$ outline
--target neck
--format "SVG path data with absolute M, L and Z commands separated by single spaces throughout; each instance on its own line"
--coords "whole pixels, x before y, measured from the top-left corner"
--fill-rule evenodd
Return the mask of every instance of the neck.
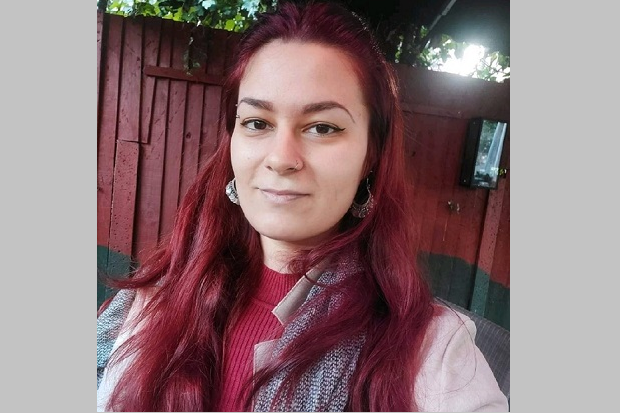
M 281 273 L 289 273 L 289 264 L 292 258 L 299 252 L 305 250 L 309 250 L 319 245 L 332 237 L 336 234 L 336 229 L 332 227 L 332 230 L 315 236 L 298 241 L 291 241 L 277 240 L 260 234 L 260 240 L 263 253 L 263 263 L 269 268 Z
M 263 255 L 263 262 L 265 266 L 277 272 L 285 274 L 289 273 L 289 265 L 290 261 L 298 251 L 302 250 L 304 248 L 291 243 L 275 240 L 262 235 L 260 236 Z

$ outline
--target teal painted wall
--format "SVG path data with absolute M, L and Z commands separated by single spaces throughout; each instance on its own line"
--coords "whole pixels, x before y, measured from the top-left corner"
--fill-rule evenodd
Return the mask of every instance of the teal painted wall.
M 428 276 L 428 280 L 434 295 L 456 304 L 488 319 L 510 331 L 510 289 L 492 280 L 489 274 L 460 258 L 446 255 L 430 253 L 421 253 L 417 261 Z
M 417 261 L 426 273 L 434 295 L 456 304 L 488 319 L 510 331 L 510 289 L 492 280 L 487 273 L 459 258 L 440 254 L 426 253 L 421 253 Z M 97 257 L 98 275 L 105 274 L 112 276 L 124 276 L 139 265 L 128 256 L 98 245 L 97 250 Z M 97 307 L 115 291 L 101 283 L 98 276 L 97 285 Z
M 98 275 L 97 280 L 97 307 L 98 309 L 106 298 L 113 294 L 114 290 L 104 285 L 100 280 L 101 275 L 106 275 L 114 277 L 123 276 L 127 274 L 132 270 L 137 268 L 137 263 L 131 260 L 131 257 L 111 250 L 103 246 L 97 245 L 97 270 Z

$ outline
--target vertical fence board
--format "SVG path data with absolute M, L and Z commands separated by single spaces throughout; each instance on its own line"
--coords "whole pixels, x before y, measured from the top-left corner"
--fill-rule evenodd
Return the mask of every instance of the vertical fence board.
M 421 247 L 424 251 L 431 252 L 434 229 L 436 222 L 436 208 L 441 180 L 440 175 L 441 174 L 440 167 L 442 163 L 438 142 L 439 138 L 433 124 L 433 116 L 419 115 L 418 118 L 421 126 L 419 162 L 418 166 L 420 169 L 419 175 L 422 179 L 419 179 L 419 200 L 421 203 Z
M 158 56 L 160 47 L 162 26 L 162 19 L 158 18 L 144 18 L 144 54 L 141 71 L 142 89 L 140 111 L 141 122 L 140 127 L 140 143 L 149 143 L 152 123 L 151 123 L 155 93 L 155 78 L 142 74 L 142 69 L 146 66 L 156 66 L 158 63 Z
M 140 156 L 140 193 L 136 224 L 136 239 L 134 247 L 134 254 L 139 262 L 143 261 L 157 244 L 160 234 L 162 199 L 163 187 L 168 108 L 170 81 L 166 79 L 153 79 L 154 85 L 154 97 L 152 115 L 149 126 L 150 136 L 148 144 L 143 144 Z M 157 58 L 157 64 L 161 67 L 171 67 L 172 37 L 167 35 L 173 22 L 166 19 L 161 26 L 162 33 L 161 44 Z
M 133 229 L 137 184 L 137 176 L 139 145 L 134 142 L 128 142 L 118 140 L 117 146 L 114 177 L 114 187 L 112 209 L 111 227 L 109 245 L 110 250 L 130 256 L 132 251 Z
M 200 166 L 204 165 L 205 161 L 213 154 L 217 146 L 221 115 L 221 95 L 222 87 L 218 85 L 206 85 L 203 112 L 203 117 L 199 160 Z M 224 67 L 226 60 L 227 33 L 223 31 L 212 31 L 209 37 L 208 46 L 208 58 L 206 68 L 207 74 L 220 75 L 224 75 Z
M 201 84 L 192 82 L 188 86 L 188 90 L 186 114 L 186 120 L 184 136 L 182 162 L 180 197 L 183 197 L 196 177 L 198 165 L 200 146 L 200 139 L 202 124 L 202 119 L 204 92 L 205 87 Z
M 444 233 L 443 243 L 441 249 L 441 254 L 445 257 L 451 257 L 451 259 L 444 259 L 439 269 L 448 281 L 449 287 L 446 298 L 450 301 L 465 307 L 468 305 L 471 292 L 471 278 L 469 273 L 462 273 L 462 268 L 455 265 L 457 256 L 455 252 L 457 248 L 461 231 L 461 211 L 463 207 L 462 202 L 463 193 L 457 185 L 460 170 L 461 138 L 463 131 L 462 123 L 452 119 L 448 139 L 446 143 L 448 150 L 446 156 L 446 174 L 444 178 L 445 197 L 443 206 L 448 213 L 447 229 Z M 452 208 L 448 206 L 448 201 L 452 202 Z
M 125 25 L 122 58 L 122 74 L 120 86 L 118 127 L 118 139 L 126 141 L 136 142 L 140 142 L 139 127 L 140 118 L 141 82 L 142 38 L 142 26 L 143 18 L 137 17 L 132 18 L 125 18 Z
M 123 19 L 119 16 L 104 15 L 104 31 L 107 35 L 107 41 L 102 43 L 106 48 L 104 55 L 105 59 L 102 92 L 102 98 L 97 158 L 97 245 L 108 246 L 110 226 L 112 197 L 116 135 L 118 96 L 118 88 L 120 72 L 120 55 L 123 25 Z
M 196 177 L 199 165 L 199 161 L 203 118 L 204 99 L 206 84 L 195 82 L 189 82 L 188 89 L 182 163 L 180 197 L 184 196 Z M 191 59 L 191 73 L 207 73 L 208 61 L 210 57 L 208 46 L 211 31 L 203 26 L 191 28 L 191 47 L 188 55 Z
M 165 236 L 171 230 L 178 204 L 179 196 L 180 177 L 183 146 L 184 121 L 186 97 L 187 82 L 172 80 L 170 86 L 168 122 L 168 131 L 166 139 L 165 166 L 161 219 L 160 236 Z
M 419 170 L 418 164 L 420 159 L 418 153 L 419 141 L 419 126 L 415 115 L 410 111 L 403 111 L 405 137 L 404 150 L 407 178 L 411 186 L 411 190 L 410 195 L 412 199 L 411 205 L 413 209 L 414 225 L 416 233 L 414 251 L 419 251 L 421 240 L 421 228 L 423 219 L 421 218 L 420 203 L 418 197 L 418 188 L 420 185 L 418 176 Z
M 502 209 L 500 215 L 500 222 L 497 233 L 495 249 L 493 253 L 494 259 L 491 274 L 493 280 L 509 288 L 510 280 L 510 273 L 509 269 L 510 265 L 510 224 L 509 189 L 509 181 L 501 178 L 503 182 L 498 183 L 498 189 L 503 190 L 503 195 Z
M 162 191 L 162 186 L 164 174 L 167 107 L 169 80 L 157 79 L 155 85 L 155 100 L 153 109 L 154 119 L 150 141 L 148 144 L 143 144 L 140 152 L 139 173 L 140 186 L 137 207 L 135 244 L 133 250 L 138 263 L 143 261 L 157 243 L 159 237 Z
M 99 108 L 100 85 L 101 67 L 101 58 L 102 44 L 102 40 L 104 36 L 103 29 L 103 25 L 104 13 L 97 10 L 97 107 Z
M 451 119 L 443 117 L 436 117 L 434 124 L 435 134 L 436 150 L 441 162 L 435 163 L 434 168 L 436 172 L 433 185 L 436 190 L 436 195 L 434 203 L 429 206 L 435 211 L 435 221 L 433 226 L 430 252 L 442 255 L 449 254 L 446 250 L 446 239 L 450 230 L 448 225 L 451 217 L 450 211 L 448 207 L 448 202 L 451 197 L 453 183 L 449 182 L 453 174 L 453 170 L 450 165 L 451 144 L 450 124 Z M 439 297 L 446 298 L 450 289 L 450 261 L 444 257 L 433 270 L 434 270 L 433 278 L 434 290 Z
M 168 133 L 166 139 L 165 168 L 160 231 L 160 238 L 168 235 L 172 228 L 179 199 L 181 166 L 183 147 L 184 125 L 188 81 L 170 80 L 170 86 L 168 124 Z M 183 55 L 186 51 L 189 43 L 190 30 L 188 25 L 173 27 L 173 34 L 172 67 L 183 69 Z
M 489 191 L 478 256 L 476 264 L 476 273 L 471 306 L 473 311 L 482 315 L 486 314 L 486 308 L 488 293 L 490 286 L 490 277 L 493 264 L 496 243 L 502 208 L 503 198 L 503 187 L 506 181 L 502 180 L 498 182 L 498 189 Z
M 499 184 L 497 189 L 503 191 L 503 197 L 502 208 L 496 243 L 492 273 L 493 280 L 508 288 L 510 285 L 510 175 L 508 174 L 498 179 L 505 182 L 500 188 Z M 508 130 L 504 143 L 502 158 L 500 162 L 500 167 L 510 169 L 510 134 Z
M 493 263 L 496 240 L 499 227 L 503 201 L 503 187 L 506 181 L 499 181 L 497 190 L 489 191 L 489 197 L 485 216 L 482 236 L 480 244 L 480 250 L 477 265 L 481 269 L 490 275 Z
M 487 190 L 483 189 L 475 189 L 463 187 L 462 191 L 466 191 L 467 195 L 464 199 L 461 207 L 462 221 L 462 226 L 457 249 L 455 253 L 469 263 L 475 266 L 477 258 L 479 247 L 485 208 L 487 200 Z

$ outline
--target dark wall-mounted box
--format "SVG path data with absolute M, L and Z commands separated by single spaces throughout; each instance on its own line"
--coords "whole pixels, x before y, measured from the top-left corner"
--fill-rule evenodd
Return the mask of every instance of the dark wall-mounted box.
M 459 181 L 459 185 L 475 188 L 497 189 L 500 167 L 499 163 L 501 159 L 503 149 L 504 139 L 507 133 L 508 123 L 502 121 L 480 118 L 473 118 L 469 123 L 463 152 L 463 156 Z

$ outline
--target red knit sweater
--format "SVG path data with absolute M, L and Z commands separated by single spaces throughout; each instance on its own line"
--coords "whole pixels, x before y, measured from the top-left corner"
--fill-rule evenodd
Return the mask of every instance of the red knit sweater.
M 281 274 L 264 266 L 258 288 L 249 304 L 225 339 L 223 381 L 223 391 L 220 399 L 218 411 L 227 412 L 235 412 L 242 411 L 245 398 L 242 393 L 244 384 L 252 378 L 254 345 L 260 342 L 280 337 L 282 330 L 282 326 L 276 317 L 271 312 L 274 308 L 292 288 L 298 280 L 298 276 L 287 274 Z

